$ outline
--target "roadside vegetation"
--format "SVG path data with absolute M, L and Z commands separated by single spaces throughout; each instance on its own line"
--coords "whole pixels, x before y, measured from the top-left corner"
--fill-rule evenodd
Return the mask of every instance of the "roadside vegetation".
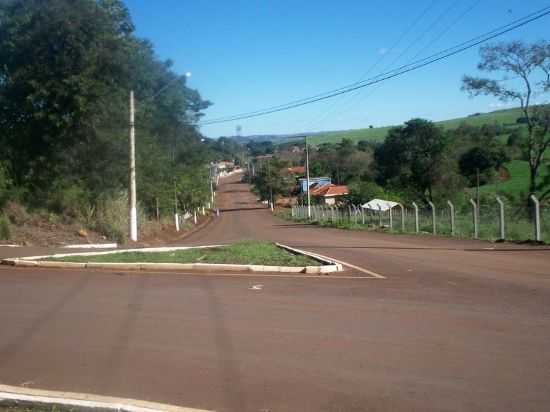
M 150 41 L 136 36 L 133 21 L 124 3 L 119 0 L 8 0 L 0 3 L 0 145 L 0 238 L 12 237 L 15 231 L 6 229 L 7 225 L 18 227 L 38 221 L 42 225 L 65 224 L 70 228 L 74 224 L 121 242 L 127 238 L 128 134 L 129 96 L 131 89 L 135 92 L 136 118 L 137 186 L 141 222 L 173 215 L 175 206 L 183 212 L 204 205 L 210 197 L 208 162 L 225 159 L 232 160 L 242 147 L 229 139 L 212 140 L 204 138 L 195 126 L 211 103 L 188 85 L 188 77 L 174 71 L 172 61 L 159 59 Z
M 48 406 L 47 404 L 42 406 L 0 406 L 0 412 L 76 412 L 77 409 L 73 407 L 61 407 L 54 405 Z
M 79 255 L 48 259 L 48 260 L 70 262 L 131 263 L 202 263 L 225 264 L 243 264 L 283 266 L 319 266 L 320 262 L 303 255 L 296 255 L 269 242 L 249 241 L 242 241 L 231 245 L 220 247 L 182 250 L 167 252 L 130 252 L 85 256 Z

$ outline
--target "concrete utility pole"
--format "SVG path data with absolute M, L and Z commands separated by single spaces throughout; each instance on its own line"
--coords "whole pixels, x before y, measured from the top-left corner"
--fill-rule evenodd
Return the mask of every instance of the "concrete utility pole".
M 311 213 L 310 184 L 309 163 L 309 154 L 307 140 L 307 136 L 305 136 L 305 140 L 306 162 L 306 173 L 307 195 L 307 215 L 308 219 L 311 219 Z
M 129 137 L 129 234 L 130 240 L 135 242 L 138 240 L 137 229 L 137 218 L 136 195 L 136 177 L 135 154 L 135 124 L 134 119 L 135 115 L 134 98 L 134 93 L 132 89 L 130 92 L 130 99 L 129 103 L 130 107 L 130 115 L 129 124 L 130 128 Z

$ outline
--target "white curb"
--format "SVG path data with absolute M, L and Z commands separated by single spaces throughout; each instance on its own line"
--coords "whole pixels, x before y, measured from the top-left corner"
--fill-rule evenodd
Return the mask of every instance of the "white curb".
M 63 246 L 63 248 L 72 249 L 109 249 L 118 248 L 118 244 L 116 243 L 107 243 L 105 244 L 75 244 Z
M 2 385 L 0 385 L 0 406 L 10 406 L 14 405 L 21 406 L 41 407 L 48 406 L 64 406 L 81 411 L 87 411 L 91 412 L 102 411 L 145 412 L 212 412 L 205 410 L 182 407 L 178 406 L 138 400 L 94 395 L 88 394 L 40 390 Z
M 21 245 L 11 244 L 0 244 L 0 247 L 7 247 L 14 248 L 21 247 Z
M 61 254 L 2 259 L 0 263 L 9 265 L 25 267 L 68 268 L 107 269 L 150 271 L 155 270 L 181 271 L 185 270 L 208 271 L 235 271 L 289 273 L 324 274 L 343 271 L 343 265 L 324 257 L 277 243 L 277 246 L 295 253 L 308 256 L 322 263 L 322 266 L 277 266 L 255 265 L 196 263 L 151 263 L 147 262 L 121 263 L 87 262 L 89 263 L 46 261 L 42 259 L 76 256 L 92 256 L 132 252 L 165 252 L 182 250 L 221 247 L 227 245 L 213 245 L 190 247 L 167 247 L 132 249 L 121 249 L 110 251 Z

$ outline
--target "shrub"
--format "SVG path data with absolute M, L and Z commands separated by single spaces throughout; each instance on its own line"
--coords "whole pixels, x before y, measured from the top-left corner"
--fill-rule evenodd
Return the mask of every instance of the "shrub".
M 81 187 L 73 184 L 67 186 L 61 187 L 49 194 L 48 209 L 71 220 L 86 217 L 89 204 L 87 192 Z
M 128 197 L 126 192 L 121 192 L 115 195 L 103 196 L 97 202 L 95 215 L 90 223 L 91 227 L 108 238 L 121 243 L 127 242 L 128 238 Z M 138 224 L 145 221 L 145 217 L 141 208 L 138 204 Z
M 4 208 L 4 215 L 8 218 L 10 222 L 16 225 L 21 225 L 28 221 L 30 217 L 25 207 L 16 201 L 11 200 L 7 202 Z
M 8 218 L 3 215 L 4 214 L 0 214 L 0 240 L 6 240 L 10 239 L 11 235 L 9 223 Z

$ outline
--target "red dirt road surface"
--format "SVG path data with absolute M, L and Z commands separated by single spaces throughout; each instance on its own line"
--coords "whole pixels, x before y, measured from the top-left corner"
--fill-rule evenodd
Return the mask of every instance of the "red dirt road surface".
M 152 273 L 59 270 L 0 267 L 0 383 L 5 384 L 142 399 L 210 410 L 244 412 L 314 411 L 333 412 L 386 411 L 550 411 L 550 249 L 472 241 L 327 229 L 281 221 L 256 202 L 247 185 L 232 176 L 221 186 L 217 201 L 222 211 L 221 216 L 184 240 L 184 244 L 209 244 L 247 239 L 270 239 L 326 255 L 356 266 L 343 277 L 296 278 L 283 276 Z M 44 253 L 37 250 L 0 248 L 0 256 Z

